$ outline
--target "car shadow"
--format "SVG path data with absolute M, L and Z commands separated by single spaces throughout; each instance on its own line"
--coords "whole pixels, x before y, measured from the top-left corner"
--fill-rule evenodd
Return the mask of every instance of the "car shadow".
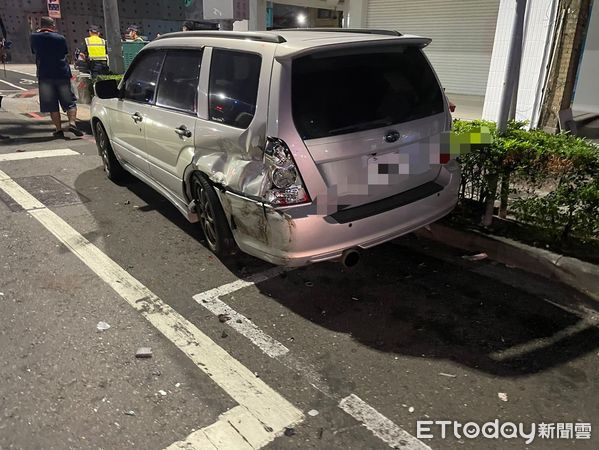
M 393 243 L 384 244 L 364 252 L 361 264 L 350 271 L 331 263 L 312 266 L 300 271 L 287 273 L 284 278 L 272 279 L 258 285 L 261 292 L 297 314 L 327 329 L 351 335 L 356 341 L 380 351 L 407 356 L 449 360 L 477 370 L 498 376 L 519 376 L 533 374 L 571 361 L 599 348 L 599 322 L 587 323 L 577 314 L 565 310 L 561 305 L 599 309 L 590 299 L 562 285 L 553 290 L 555 298 L 551 301 L 505 282 L 516 274 L 531 283 L 553 284 L 539 277 L 495 264 L 493 278 L 473 271 L 470 266 L 494 264 L 490 261 L 465 264 L 457 251 L 444 247 L 445 257 L 441 259 L 429 255 L 423 248 L 440 244 L 405 236 Z
M 599 330 L 595 323 L 587 323 L 574 310 L 582 308 L 599 310 L 595 302 L 565 286 L 487 261 L 470 263 L 463 260 L 459 251 L 407 235 L 393 243 L 384 244 L 363 252 L 361 264 L 350 270 L 337 263 L 322 263 L 289 271 L 256 285 L 261 293 L 303 318 L 335 332 L 351 335 L 354 340 L 378 351 L 413 357 L 449 360 L 470 368 L 497 376 L 515 377 L 537 373 L 576 359 L 599 348 Z M 146 203 L 139 212 L 156 211 L 203 246 L 204 240 L 199 224 L 190 224 L 168 200 L 142 182 L 131 177 L 123 186 Z M 228 270 L 240 278 L 273 266 L 238 251 L 236 256 L 221 261 Z M 99 166 L 80 175 L 76 182 L 76 190 L 85 194 L 91 188 L 108 182 Z M 518 284 L 543 284 L 552 294 L 551 300 L 520 287 Z M 96 209 L 90 210 L 100 224 L 106 219 Z M 494 276 L 485 275 L 478 268 L 494 268 Z M 430 246 L 443 257 L 425 250 Z

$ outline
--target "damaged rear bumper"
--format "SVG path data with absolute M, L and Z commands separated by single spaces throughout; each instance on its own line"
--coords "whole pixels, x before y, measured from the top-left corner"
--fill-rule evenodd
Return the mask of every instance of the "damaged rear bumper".
M 443 187 L 422 198 L 417 198 L 407 204 L 352 221 L 342 220 L 335 220 L 335 215 L 324 216 L 305 213 L 309 206 L 275 209 L 262 203 L 228 192 L 220 193 L 222 203 L 230 223 L 237 244 L 242 251 L 274 264 L 292 267 L 341 258 L 344 251 L 351 248 L 366 249 L 411 232 L 437 220 L 448 214 L 454 208 L 457 201 L 459 182 L 459 167 L 456 162 L 442 169 L 442 173 L 436 181 Z

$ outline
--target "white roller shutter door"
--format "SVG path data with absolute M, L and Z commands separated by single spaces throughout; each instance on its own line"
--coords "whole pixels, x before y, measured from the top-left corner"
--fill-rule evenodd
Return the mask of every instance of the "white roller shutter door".
M 442 84 L 449 93 L 479 95 L 484 96 L 488 77 L 499 6 L 499 0 L 368 0 L 367 28 L 393 29 L 405 34 L 414 34 L 431 38 L 432 42 L 425 51 L 438 74 Z

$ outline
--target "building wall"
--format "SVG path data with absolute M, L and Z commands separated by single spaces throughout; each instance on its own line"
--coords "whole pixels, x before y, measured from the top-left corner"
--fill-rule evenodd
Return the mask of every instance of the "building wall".
M 519 120 L 527 120 L 535 127 L 538 116 L 541 99 L 541 94 L 546 78 L 546 69 L 550 56 L 551 46 L 558 0 L 528 0 L 524 29 L 524 44 L 521 63 L 521 70 L 518 85 L 518 93 L 515 118 Z M 500 6 L 483 112 L 483 119 L 497 121 L 507 66 L 508 55 L 516 7 L 516 0 L 502 0 Z
M 141 26 L 142 35 L 154 38 L 156 34 L 179 30 L 185 17 L 185 9 L 182 1 L 169 0 L 165 1 L 147 0 L 123 0 L 119 1 L 120 26 L 124 33 L 129 24 L 134 23 Z M 32 28 L 37 27 L 42 16 L 47 15 L 47 8 L 45 0 L 1 0 L 0 5 L 0 14 L 3 18 L 10 39 L 14 43 L 11 52 L 12 62 L 34 62 L 29 47 L 29 36 Z M 87 30 L 90 24 L 94 24 L 104 27 L 102 0 L 61 0 L 61 7 L 62 19 L 57 20 L 58 31 L 66 36 L 71 52 L 80 45 L 87 34 Z
M 573 109 L 578 111 L 599 114 L 599 88 L 598 84 L 599 76 L 599 1 L 595 1 L 593 5 L 590 21 L 588 25 L 586 38 L 583 50 L 583 55 L 576 85 Z

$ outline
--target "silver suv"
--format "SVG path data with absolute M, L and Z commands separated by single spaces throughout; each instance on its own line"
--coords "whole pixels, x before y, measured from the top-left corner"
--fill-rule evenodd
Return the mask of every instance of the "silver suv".
M 266 32 L 190 32 L 167 34 L 147 45 L 135 59 L 119 85 L 112 80 L 98 82 L 92 108 L 92 126 L 107 176 L 116 181 L 129 171 L 165 196 L 192 222 L 199 221 L 210 249 L 218 255 L 229 254 L 235 245 L 245 252 L 278 265 L 298 266 L 337 258 L 352 266 L 358 261 L 360 251 L 417 229 L 448 214 L 456 204 L 459 181 L 459 166 L 442 144 L 452 124 L 448 103 L 434 71 L 421 49 L 431 40 L 390 31 L 334 29 L 303 29 Z

